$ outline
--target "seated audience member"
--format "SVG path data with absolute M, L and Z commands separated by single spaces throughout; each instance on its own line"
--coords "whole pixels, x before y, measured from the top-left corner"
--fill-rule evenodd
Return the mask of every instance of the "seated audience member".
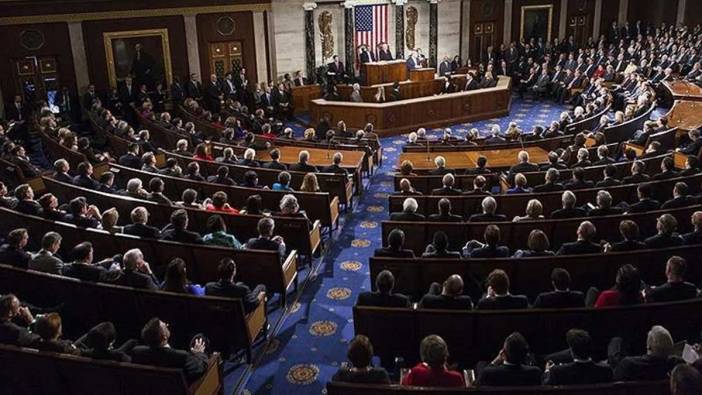
M 496 358 L 481 371 L 478 380 L 479 385 L 483 386 L 524 386 L 539 385 L 541 382 L 542 372 L 540 368 L 526 364 L 529 352 L 529 346 L 525 338 L 519 332 L 514 332 L 505 339 L 503 347 Z
M 460 372 L 449 370 L 447 366 L 448 350 L 448 346 L 442 338 L 436 335 L 431 335 L 424 338 L 420 344 L 420 357 L 422 362 L 413 367 L 400 384 L 404 385 L 426 387 L 465 387 L 464 377 Z
M 572 173 L 572 177 L 571 181 L 565 184 L 564 188 L 568 190 L 574 190 L 592 188 L 594 185 L 593 181 L 585 180 L 585 170 L 581 167 L 574 167 Z
M 235 236 L 227 232 L 227 227 L 221 215 L 216 214 L 209 217 L 206 224 L 209 232 L 203 238 L 204 243 L 210 245 L 214 245 L 232 248 L 237 250 L 243 248 L 242 244 L 237 240 Z
M 485 296 L 477 303 L 477 310 L 501 310 L 524 309 L 528 307 L 528 301 L 526 296 L 522 295 L 512 295 L 509 290 L 510 288 L 510 281 L 506 272 L 500 269 L 494 269 L 488 276 L 486 283 L 488 287 Z
M 356 335 L 349 343 L 347 356 L 352 366 L 343 366 L 332 376 L 332 381 L 365 384 L 390 384 L 390 379 L 387 371 L 381 367 L 372 367 L 371 360 L 373 356 L 373 347 L 369 339 L 363 335 Z
M 680 364 L 684 364 L 684 360 L 674 355 L 673 354 L 674 343 L 672 337 L 667 329 L 661 326 L 655 325 L 648 333 L 646 344 L 647 354 L 639 356 L 627 356 L 620 360 L 614 367 L 614 372 L 613 379 L 616 381 L 654 381 L 666 379 L 671 370 L 676 366 Z
M 134 363 L 157 366 L 167 368 L 173 368 L 182 369 L 185 378 L 188 383 L 192 383 L 201 377 L 207 369 L 208 363 L 208 358 L 205 352 L 205 339 L 200 336 L 195 338 L 189 351 L 174 348 L 170 346 L 169 341 L 171 334 L 168 324 L 157 318 L 152 318 L 144 327 L 141 331 L 141 337 L 144 345 L 136 346 L 132 351 L 132 359 Z
M 73 178 L 68 174 L 70 170 L 70 166 L 68 162 L 64 159 L 59 159 L 54 162 L 54 171 L 53 178 L 58 181 L 70 184 L 74 183 L 73 182 Z
M 586 168 L 592 166 L 592 164 L 590 160 L 589 159 L 589 153 L 587 149 L 585 148 L 580 148 L 577 152 L 576 157 L 577 161 L 569 167 L 574 168 Z
M 660 208 L 660 202 L 652 198 L 652 188 L 650 183 L 643 183 L 637 186 L 637 194 L 639 201 L 635 203 L 628 206 L 625 213 L 631 214 L 636 213 L 640 213 L 657 210 Z
M 448 277 L 441 287 L 438 283 L 432 283 L 428 293 L 423 296 L 419 303 L 419 308 L 426 309 L 468 310 L 472 310 L 473 306 L 472 299 L 468 296 L 463 294 L 464 285 L 463 280 L 459 275 L 455 274 Z
M 124 195 L 132 198 L 145 200 L 148 198 L 148 194 L 144 188 L 143 190 L 143 184 L 141 180 L 137 178 L 133 178 L 128 180 L 126 188 L 124 192 Z
M 390 214 L 390 221 L 424 221 L 425 219 L 424 215 L 418 214 L 416 212 L 418 205 L 417 201 L 413 198 L 406 198 L 403 203 L 403 212 L 395 212 Z
M 556 365 L 552 362 L 548 360 L 544 374 L 543 383 L 547 385 L 583 385 L 611 382 L 613 374 L 612 369 L 608 366 L 594 362 L 592 359 L 592 341 L 588 332 L 580 329 L 571 329 L 566 334 L 566 339 L 572 359 L 572 362 Z
M 567 169 L 568 167 L 562 160 L 557 152 L 552 151 L 547 154 L 548 161 L 540 166 L 540 171 L 545 171 L 549 169 L 553 169 L 560 170 Z
M 73 355 L 80 355 L 81 351 L 70 340 L 62 339 L 62 321 L 61 316 L 57 313 L 53 312 L 48 314 L 37 316 L 34 326 L 34 332 L 40 337 L 30 346 L 41 351 L 45 351 Z
M 538 172 L 540 167 L 536 164 L 530 162 L 530 157 L 528 151 L 520 151 L 517 156 L 518 163 L 512 166 L 509 170 L 508 175 L 508 179 L 511 184 L 514 184 L 514 180 L 517 174 L 520 173 Z
M 677 220 L 672 214 L 662 214 L 657 220 L 656 228 L 658 233 L 644 240 L 646 247 L 651 249 L 673 247 L 683 245 L 683 239 L 675 231 L 677 228 Z
M 702 146 L 702 139 L 700 136 L 700 131 L 696 129 L 691 129 L 688 133 L 689 142 L 681 148 L 677 148 L 676 151 L 686 155 L 698 155 Z
M 127 153 L 119 157 L 118 162 L 120 165 L 134 169 L 141 169 L 142 165 L 141 158 L 139 155 L 140 147 L 138 143 L 134 142 L 129 144 L 128 148 Z
M 688 185 L 684 182 L 678 182 L 674 185 L 673 192 L 673 198 L 665 202 L 661 205 L 661 209 L 667 210 L 672 209 L 685 207 L 697 204 L 698 202 L 696 198 L 689 195 L 689 189 Z
M 592 165 L 597 166 L 609 165 L 615 162 L 615 160 L 609 156 L 609 149 L 606 145 L 602 145 L 598 147 L 597 148 L 597 154 L 598 160 L 593 163 L 592 164 Z M 613 174 L 612 177 L 614 176 Z
M 204 295 L 204 288 L 198 284 L 191 283 L 187 276 L 187 270 L 185 262 L 180 258 L 175 257 L 171 260 L 166 269 L 163 282 L 161 285 L 161 290 L 169 292 L 197 295 Z
M 273 184 L 271 189 L 275 191 L 284 191 L 291 192 L 294 190 L 290 187 L 291 175 L 286 171 L 281 171 L 277 177 L 277 182 Z
M 61 235 L 55 232 L 48 232 L 42 237 L 41 244 L 41 248 L 32 258 L 28 265 L 29 269 L 42 272 L 54 274 L 61 274 L 64 264 L 63 262 L 56 254 L 60 248 L 62 239 Z
M 72 223 L 79 227 L 88 228 L 100 228 L 100 222 L 101 214 L 96 206 L 92 205 L 88 206 L 85 198 L 81 197 L 73 198 L 69 203 L 69 213 L 65 217 L 66 222 Z
M 615 286 L 611 289 L 603 291 L 598 295 L 594 305 L 595 308 L 616 306 L 635 305 L 643 302 L 641 291 L 641 282 L 639 270 L 629 264 L 625 264 L 618 269 L 615 281 Z
M 639 228 L 635 221 L 627 220 L 622 220 L 619 225 L 619 232 L 622 237 L 622 241 L 611 243 L 606 243 L 604 246 L 604 252 L 611 252 L 632 251 L 644 249 L 646 248 L 645 244 L 639 241 Z
M 534 220 L 539 220 L 544 218 L 543 213 L 543 206 L 538 199 L 530 199 L 527 204 L 525 216 L 516 216 L 513 218 L 513 222 L 529 221 Z
M 481 201 L 482 210 L 482 214 L 475 214 L 470 216 L 469 222 L 501 222 L 506 221 L 506 216 L 501 214 L 496 214 L 497 207 L 497 203 L 495 199 L 491 196 L 487 196 Z
M 436 222 L 462 222 L 462 216 L 452 214 L 451 209 L 451 201 L 446 198 L 441 198 L 437 203 L 439 214 L 431 214 L 428 219 L 429 221 Z
M 376 291 L 368 291 L 360 293 L 356 305 L 363 306 L 386 307 L 410 307 L 410 300 L 407 296 L 393 292 L 395 281 L 393 274 L 388 270 L 382 270 L 375 279 Z
M 479 155 L 476 161 L 476 167 L 471 169 L 467 169 L 465 172 L 466 175 L 479 175 L 490 174 L 491 170 L 487 168 L 487 158 L 483 155 Z
M 483 196 L 488 196 L 492 194 L 484 189 L 487 187 L 487 181 L 485 177 L 481 175 L 477 175 L 473 180 L 473 189 L 468 191 L 463 192 L 464 195 Z
M 34 198 L 34 192 L 31 186 L 27 184 L 21 184 L 15 188 L 14 193 L 17 202 L 14 209 L 19 212 L 24 214 L 38 216 L 42 214 L 42 209 L 40 205 Z
M 510 188 L 505 193 L 509 194 L 531 193 L 532 189 L 527 186 L 527 180 L 525 176 L 521 173 L 517 173 L 514 178 L 514 187 Z
M 259 163 L 255 160 L 256 152 L 253 148 L 247 148 L 244 153 L 244 154 L 243 158 L 238 161 L 236 165 L 251 167 L 260 167 Z
M 203 182 L 207 180 L 202 176 L 200 171 L 200 167 L 198 163 L 193 161 L 188 164 L 186 170 L 187 168 L 187 173 L 184 178 L 194 181 L 198 181 Z
M 286 246 L 282 237 L 278 235 L 276 236 L 273 235 L 275 224 L 274 219 L 267 217 L 259 219 L 257 226 L 259 237 L 249 239 L 244 247 L 247 249 L 264 250 L 277 251 L 282 263 L 285 256 Z
M 650 181 L 650 177 L 646 174 L 644 174 L 645 168 L 646 167 L 645 163 L 639 160 L 633 162 L 631 169 L 631 175 L 627 176 L 622 179 L 622 184 L 639 184 Z
M 691 217 L 691 222 L 693 226 L 694 230 L 691 232 L 682 235 L 684 245 L 702 244 L 702 211 L 695 211 Z
M 107 270 L 99 263 L 93 263 L 93 256 L 94 250 L 91 242 L 82 242 L 73 248 L 70 255 L 74 258 L 74 261 L 68 264 L 63 267 L 62 274 L 65 276 L 76 278 L 80 280 L 96 282 L 104 280 Z
M 321 169 L 320 171 L 324 173 L 328 173 L 341 174 L 348 175 L 348 171 L 344 168 L 340 166 L 343 160 L 343 154 L 340 152 L 336 152 L 332 158 L 332 164 Z
M 557 183 L 560 177 L 560 172 L 555 168 L 549 168 L 546 172 L 545 176 L 545 180 L 544 184 L 538 185 L 533 188 L 533 193 L 539 193 L 550 192 L 561 191 L 565 188 L 561 183 Z
M 243 181 L 240 185 L 241 187 L 259 189 L 262 187 L 258 184 L 259 179 L 258 176 L 256 172 L 252 170 L 249 170 L 245 172 L 243 177 Z
M 583 209 L 575 206 L 577 202 L 576 195 L 571 191 L 568 190 L 563 192 L 561 200 L 562 200 L 562 208 L 552 212 L 550 218 L 553 219 L 565 219 L 585 217 L 588 213 Z
M 149 214 L 148 210 L 144 206 L 140 206 L 133 209 L 130 214 L 132 224 L 124 226 L 123 233 L 144 238 L 158 239 L 161 235 L 161 231 L 157 228 L 149 225 L 147 225 Z
M 127 250 L 122 259 L 122 270 L 118 272 L 115 278 L 110 279 L 110 283 L 118 285 L 141 289 L 158 290 L 158 280 L 151 269 L 149 263 L 145 261 L 142 251 L 137 248 Z
M 236 185 L 236 183 L 229 175 L 229 167 L 225 166 L 219 166 L 217 169 L 217 174 L 207 177 L 207 182 L 212 183 L 225 185 L 232 186 Z
M 27 269 L 32 258 L 30 254 L 23 249 L 28 245 L 29 237 L 27 229 L 23 228 L 19 228 L 11 231 L 6 238 L 5 243 L 0 248 L 0 262 L 22 269 Z
M 252 291 L 248 286 L 241 282 L 235 282 L 234 279 L 236 275 L 236 264 L 231 258 L 223 258 L 218 265 L 218 281 L 207 283 L 205 286 L 205 294 L 209 296 L 213 296 L 231 298 L 240 298 L 243 303 L 245 312 L 248 313 L 256 309 L 260 303 L 265 302 L 266 298 L 266 289 L 264 285 L 258 284 Z
M 50 193 L 44 193 L 38 200 L 38 202 L 41 207 L 41 216 L 46 219 L 54 221 L 67 222 L 67 213 L 59 208 L 59 204 L 58 200 L 54 194 Z
M 191 231 L 187 229 L 189 222 L 188 214 L 186 210 L 182 209 L 178 209 L 171 213 L 170 222 L 161 232 L 161 240 L 173 241 L 181 243 L 198 244 L 203 244 L 202 236 L 196 232 Z
M 685 277 L 687 266 L 685 259 L 678 256 L 673 256 L 667 260 L 665 273 L 667 280 L 666 284 L 650 288 L 644 291 L 644 295 L 647 302 L 669 302 L 681 300 L 692 299 L 698 296 L 698 288 L 693 284 L 685 281 Z
M 222 191 L 218 191 L 213 194 L 211 201 L 204 206 L 207 211 L 228 214 L 239 214 L 239 210 L 236 209 L 230 206 L 228 202 L 228 195 Z
M 415 196 L 422 195 L 422 193 L 418 191 L 415 190 L 411 183 L 409 179 L 405 178 L 402 178 L 399 183 L 399 191 L 395 193 L 402 195 L 408 195 Z
M 458 195 L 462 194 L 462 190 L 454 188 L 455 179 L 452 173 L 447 173 L 443 175 L 442 182 L 443 187 L 441 188 L 433 189 L 431 195 L 451 196 Z
M 90 329 L 84 338 L 85 340 L 83 346 L 87 348 L 80 353 L 84 356 L 93 359 L 120 362 L 131 362 L 131 357 L 126 353 L 133 349 L 136 345 L 137 341 L 133 339 L 126 341 L 123 345 L 118 348 L 113 347 L 117 337 L 116 328 L 112 322 L 103 322 Z
M 672 157 L 669 156 L 664 158 L 661 162 L 661 171 L 653 176 L 653 180 L 659 181 L 662 180 L 667 180 L 673 178 L 679 177 L 678 171 L 675 171 L 675 167 L 674 162 Z
M 142 155 L 141 160 L 143 164 L 141 168 L 141 171 L 152 173 L 159 173 L 159 169 L 156 165 L 156 160 L 155 156 L 153 152 L 147 152 Z
M 238 159 L 237 158 L 232 148 L 228 147 L 229 148 L 225 148 L 222 152 L 222 156 L 215 157 L 215 161 L 221 163 L 232 164 L 236 164 Z
M 28 307 L 22 306 L 18 298 L 13 294 L 0 295 L 0 344 L 6 344 L 23 347 L 29 346 L 38 340 L 38 335 L 31 332 L 30 325 L 35 321 L 33 316 Z
M 302 192 L 311 192 L 315 193 L 321 191 L 319 186 L 318 179 L 315 173 L 305 173 L 301 185 L 299 189 Z
M 685 364 L 679 364 L 671 371 L 670 378 L 670 389 L 671 395 L 696 395 L 702 393 L 702 374 L 695 367 Z
M 612 207 L 612 197 L 610 193 L 604 190 L 597 191 L 596 199 L 597 207 L 593 208 L 588 212 L 588 216 L 593 217 L 600 216 L 615 215 L 619 215 L 623 212 L 620 208 L 616 207 Z
M 280 162 L 280 156 L 281 154 L 279 149 L 275 148 L 269 152 L 271 160 L 267 162 L 263 163 L 262 167 L 271 169 L 280 170 L 287 170 L 288 166 Z
M 554 291 L 540 293 L 535 300 L 533 306 L 535 308 L 570 308 L 585 307 L 585 300 L 582 292 L 570 290 L 571 281 L 571 277 L 568 271 L 562 268 L 555 268 L 551 273 L 551 281 Z
M 294 171 L 298 171 L 308 173 L 315 173 L 319 170 L 315 166 L 307 164 L 309 160 L 310 156 L 309 151 L 305 150 L 301 150 L 298 157 L 298 162 L 290 166 L 288 170 Z
M 161 204 L 168 205 L 173 205 L 173 202 L 169 198 L 165 196 L 164 192 L 165 188 L 165 183 L 160 177 L 155 177 L 150 180 L 149 184 L 149 188 L 151 191 L 148 196 L 148 200 Z
M 413 165 L 413 163 L 409 160 L 404 160 L 401 164 L 399 169 L 402 176 L 416 176 L 416 174 L 412 171 L 414 170 Z
M 527 244 L 528 250 L 517 250 L 513 256 L 515 258 L 537 257 L 550 256 L 556 255 L 553 251 L 549 249 L 550 245 L 550 242 L 547 235 L 541 229 L 533 229 L 528 236 Z
M 119 213 L 115 207 L 110 208 L 110 209 L 103 211 L 100 220 L 101 225 L 102 229 L 112 234 L 123 233 L 123 227 L 116 224 L 119 222 Z
M 441 231 L 434 232 L 432 243 L 427 246 L 424 253 L 423 252 L 422 257 L 433 258 L 459 258 L 461 257 L 460 253 L 456 251 L 452 251 L 448 250 L 449 242 L 448 237 L 445 232 Z
M 96 190 L 99 186 L 99 184 L 96 180 L 92 178 L 93 170 L 93 166 L 88 162 L 82 162 L 76 167 L 77 175 L 73 179 L 73 184 L 79 187 Z
M 435 157 L 434 161 L 436 168 L 431 170 L 430 170 L 428 174 L 433 175 L 444 175 L 448 173 L 454 174 L 454 170 L 446 167 L 446 159 L 442 156 L 439 156 Z
M 254 195 L 249 195 L 247 198 L 246 204 L 240 212 L 240 214 L 257 215 L 264 215 L 264 211 L 262 207 L 262 197 L 258 194 Z
M 609 187 L 618 186 L 622 184 L 621 180 L 616 179 L 617 170 L 615 166 L 611 164 L 607 164 L 604 169 L 603 172 L 604 177 L 603 180 L 599 181 L 595 184 L 595 187 L 600 188 L 605 188 Z
M 602 247 L 593 241 L 594 238 L 597 232 L 595 226 L 589 221 L 583 221 L 579 226 L 576 233 L 577 237 L 577 241 L 562 244 L 556 254 L 559 255 L 568 255 L 591 254 L 602 252 Z
M 375 250 L 374 256 L 379 257 L 410 258 L 414 258 L 415 256 L 413 251 L 409 249 L 404 249 L 405 234 L 402 230 L 395 228 L 388 235 L 387 241 L 389 246 L 380 248 Z
M 698 174 L 700 171 L 700 166 L 699 159 L 695 156 L 687 156 L 684 169 L 679 175 L 685 177 Z
M 0 182 L 0 207 L 10 208 L 14 208 L 17 204 L 17 200 L 16 198 L 12 196 L 8 196 L 8 190 L 6 185 L 2 182 Z
M 474 240 L 467 242 L 462 251 L 463 255 L 468 258 L 490 258 L 509 257 L 509 247 L 500 245 L 501 233 L 499 227 L 493 224 L 486 226 L 483 236 L 484 243 Z

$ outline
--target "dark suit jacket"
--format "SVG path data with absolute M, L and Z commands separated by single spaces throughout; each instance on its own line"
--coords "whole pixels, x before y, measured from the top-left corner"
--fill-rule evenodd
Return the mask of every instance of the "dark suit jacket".
M 547 183 L 540 185 L 536 186 L 533 188 L 533 192 L 538 193 L 551 192 L 558 191 L 562 191 L 564 190 L 564 186 L 562 184 L 558 183 Z
M 572 362 L 560 365 L 553 366 L 548 373 L 545 374 L 544 380 L 544 384 L 551 385 L 582 385 L 611 382 L 613 374 L 612 369 L 608 366 L 598 364 L 592 361 L 586 362 Z
M 11 321 L 0 321 L 0 344 L 8 344 L 18 346 L 28 346 L 38 340 L 40 336 L 33 334 L 25 327 L 20 326 Z
M 281 170 L 287 170 L 287 166 L 286 165 L 276 161 L 271 161 L 269 162 L 265 162 L 261 167 L 265 168 Z
M 567 308 L 584 307 L 585 305 L 583 293 L 578 291 L 558 291 L 544 292 L 538 295 L 533 305 L 534 308 Z
M 334 164 L 331 165 L 323 168 L 320 171 L 324 173 L 328 173 L 343 174 L 348 175 L 348 171 L 344 168 Z
M 462 194 L 462 190 L 451 187 L 443 187 L 441 188 L 437 188 L 432 190 L 432 195 L 451 196 L 458 195 Z
M 254 310 L 260 303 L 257 292 L 252 292 L 249 287 L 242 283 L 236 283 L 228 281 L 220 280 L 219 281 L 207 283 L 205 287 L 205 291 L 206 295 L 233 298 L 241 298 L 244 305 L 244 308 L 247 313 Z
M 435 168 L 429 171 L 428 174 L 433 175 L 444 175 L 449 173 L 453 174 L 456 172 L 452 169 L 451 169 L 444 167 L 438 167 L 440 168 Z
M 526 296 L 522 295 L 514 295 L 508 294 L 508 295 L 492 297 L 493 298 L 484 297 L 478 302 L 477 309 L 480 310 L 501 310 L 524 309 L 528 307 L 528 301 Z
M 683 239 L 683 243 L 686 245 L 701 244 L 702 242 L 702 232 L 700 231 L 692 231 L 694 232 L 687 233 L 681 236 Z
M 461 216 L 452 214 L 445 215 L 439 214 L 431 214 L 428 219 L 429 221 L 438 222 L 462 222 L 463 218 Z
M 186 380 L 191 383 L 197 380 L 207 370 L 207 356 L 203 353 L 191 353 L 187 351 L 171 348 L 162 347 L 156 348 L 152 348 L 145 346 L 137 346 L 132 351 L 132 357 L 134 363 L 158 366 L 168 368 L 177 368 L 182 369 Z
M 73 178 L 73 184 L 80 187 L 90 189 L 96 189 L 99 187 L 99 183 L 91 177 L 79 175 Z
M 635 184 L 647 182 L 651 179 L 649 176 L 645 174 L 634 174 L 623 178 L 622 181 L 623 184 Z
M 539 385 L 541 381 L 542 372 L 540 368 L 534 366 L 516 365 L 506 365 L 489 365 L 484 368 L 478 380 L 480 385 L 497 386 L 518 386 Z
M 485 247 L 473 249 L 470 254 L 470 258 L 488 258 L 509 257 L 509 248 L 506 246 L 496 246 L 486 245 Z
M 415 258 L 414 250 L 404 249 L 397 251 L 393 250 L 388 247 L 385 247 L 374 250 L 374 256 L 379 257 L 385 257 L 408 258 Z
M 156 290 L 160 288 L 157 285 L 158 280 L 154 276 L 139 272 L 126 270 L 119 273 L 118 277 L 110 282 L 116 285 L 131 287 L 141 289 Z
M 415 213 L 410 212 L 406 212 L 402 211 L 404 212 L 397 212 L 391 213 L 390 218 L 391 221 L 423 221 L 426 219 L 423 215 Z
M 313 173 L 318 171 L 318 169 L 314 166 L 304 163 L 304 164 L 299 162 L 289 166 L 289 170 L 292 171 L 311 172 Z
M 660 208 L 660 203 L 656 200 L 648 198 L 639 201 L 629 206 L 629 207 L 626 211 L 629 213 L 640 213 L 657 210 Z
M 136 169 L 140 169 L 141 167 L 141 160 L 138 156 L 128 153 L 126 154 L 121 156 L 118 161 L 119 164 L 130 168 Z
M 646 300 L 649 302 L 668 302 L 691 299 L 697 297 L 698 293 L 697 287 L 691 283 L 682 281 L 684 282 L 673 282 L 675 283 L 667 282 L 660 286 L 650 289 L 646 294 Z
M 199 244 L 203 244 L 202 237 L 198 233 L 187 230 L 180 230 L 172 228 L 170 229 L 165 229 L 162 231 L 161 238 L 163 240 L 180 242 L 181 243 Z
M 614 381 L 653 381 L 666 379 L 668 374 L 675 366 L 685 362 L 680 358 L 675 356 L 664 358 L 647 355 L 640 356 L 626 357 L 620 361 L 614 370 Z
M 157 239 L 161 236 L 161 232 L 158 228 L 151 226 L 143 224 L 131 224 L 124 227 L 123 233 L 140 237 L 144 238 L 148 238 Z
M 597 207 L 593 209 L 588 212 L 588 215 L 592 217 L 599 216 L 615 215 L 619 215 L 623 213 L 623 210 L 616 207 L 612 207 L 605 209 Z
M 470 222 L 501 222 L 506 221 L 506 217 L 504 215 L 500 214 L 493 214 L 495 215 L 487 214 L 475 214 L 470 216 L 469 221 Z
M 550 217 L 553 219 L 565 219 L 585 217 L 587 213 L 584 209 L 575 207 L 576 208 L 564 208 L 556 210 L 552 212 Z
M 619 242 L 611 243 L 611 251 L 617 252 L 624 251 L 632 251 L 636 250 L 645 249 L 646 245 L 642 242 L 635 240 L 625 240 Z
M 658 234 L 650 237 L 644 240 L 644 242 L 647 248 L 662 248 L 679 246 L 683 244 L 683 240 L 677 233 L 670 235 L 662 234 Z
M 22 213 L 30 215 L 41 215 L 42 209 L 38 202 L 34 201 L 24 200 L 19 200 L 15 207 L 15 210 Z
M 557 252 L 557 255 L 573 255 L 595 253 L 599 253 L 603 250 L 600 245 L 590 242 L 580 240 L 568 243 L 563 243 Z
M 0 248 L 0 262 L 16 267 L 20 268 L 27 269 L 31 258 L 30 254 L 23 250 L 19 250 L 13 247 L 8 244 L 3 244 Z
M 410 301 L 408 297 L 404 295 L 396 293 L 384 294 L 377 291 L 373 292 L 362 292 L 359 296 L 356 304 L 360 306 L 389 307 L 409 307 Z
M 612 178 L 608 177 L 596 183 L 595 187 L 604 187 L 617 186 L 622 184 L 623 183 L 619 180 Z
M 282 261 L 285 254 L 285 250 L 282 245 L 270 239 L 259 237 L 257 238 L 252 238 L 248 240 L 245 246 L 246 249 L 266 250 L 271 251 L 277 251 Z
M 81 263 L 74 262 L 70 264 L 63 267 L 62 273 L 64 276 L 76 278 L 80 280 L 87 281 L 97 282 L 102 280 L 104 275 L 106 271 L 103 267 L 95 265 L 89 265 Z
M 419 308 L 432 309 L 464 310 L 472 310 L 473 306 L 472 300 L 469 296 L 463 295 L 454 298 L 446 295 L 434 295 L 428 294 L 423 296 L 419 303 Z
M 691 196 L 681 196 L 676 198 L 671 199 L 662 204 L 661 209 L 671 209 L 685 207 L 697 204 L 697 199 Z

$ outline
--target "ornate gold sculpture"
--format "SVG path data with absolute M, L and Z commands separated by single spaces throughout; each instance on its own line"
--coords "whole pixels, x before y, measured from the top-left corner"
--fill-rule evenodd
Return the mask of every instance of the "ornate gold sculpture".
M 334 53 L 334 39 L 332 31 L 332 25 L 333 15 L 328 11 L 324 11 L 319 14 L 318 21 L 320 32 L 322 51 L 322 55 L 323 59 L 327 59 L 332 57 Z
M 411 50 L 415 50 L 415 27 L 417 23 L 418 17 L 418 13 L 417 9 L 413 6 L 409 6 L 406 11 L 407 20 L 406 27 L 405 38 L 405 42 L 407 49 Z

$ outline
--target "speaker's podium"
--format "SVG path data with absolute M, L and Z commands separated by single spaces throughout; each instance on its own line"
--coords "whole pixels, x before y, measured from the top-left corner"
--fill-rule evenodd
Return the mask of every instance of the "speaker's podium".
M 389 83 L 397 81 L 404 81 L 408 79 L 408 74 L 405 60 L 394 60 L 392 61 L 385 61 L 365 63 L 361 65 L 363 73 L 366 77 L 366 85 L 376 85 L 385 83 Z

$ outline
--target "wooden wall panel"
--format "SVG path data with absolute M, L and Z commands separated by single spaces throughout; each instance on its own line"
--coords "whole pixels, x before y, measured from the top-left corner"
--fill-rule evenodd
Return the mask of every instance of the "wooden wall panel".
M 600 34 L 607 35 L 611 26 L 613 22 L 618 22 L 618 16 L 619 10 L 620 0 L 606 0 L 602 2 L 602 12 L 600 30 Z
M 67 23 L 48 23 L 37 25 L 26 25 L 0 26 L 0 37 L 2 37 L 2 45 L 0 45 L 0 84 L 5 102 L 9 101 L 15 94 L 19 94 L 13 79 L 12 59 L 28 56 L 53 56 L 57 59 L 60 82 L 75 92 L 76 86 L 74 67 Z M 20 43 L 20 34 L 27 29 L 39 30 L 43 35 L 45 42 L 43 46 L 36 50 L 27 50 Z
M 477 24 L 488 22 L 494 22 L 494 33 L 495 49 L 498 49 L 500 45 L 504 40 L 503 36 L 504 32 L 504 1 L 486 0 L 472 0 L 470 3 L 470 23 L 466 28 L 468 32 L 464 33 L 464 37 L 468 37 L 470 44 L 470 53 L 471 59 L 476 60 L 474 47 L 474 37 L 471 29 Z
M 575 16 L 587 15 L 585 29 L 587 33 L 586 37 L 592 36 L 595 6 L 595 0 L 568 0 L 567 10 L 566 29 L 567 35 L 571 35 L 570 24 L 571 18 Z
M 249 82 L 257 81 L 257 61 L 265 62 L 265 59 L 256 59 L 255 50 L 255 39 L 264 40 L 264 37 L 254 38 L 253 17 L 253 12 L 236 12 L 238 13 L 214 14 L 205 14 L 197 15 L 197 21 L 199 52 L 202 76 L 201 77 L 203 81 L 208 80 L 212 70 L 210 70 L 209 55 L 208 49 L 210 43 L 221 42 L 238 41 L 242 41 L 243 63 L 246 69 Z M 223 35 L 218 32 L 216 27 L 216 23 L 219 18 L 225 16 L 229 16 L 234 22 L 236 27 L 234 31 L 231 35 Z M 265 79 L 266 75 L 261 77 Z
M 686 2 L 685 17 L 685 23 L 689 25 L 694 25 L 702 23 L 702 1 L 696 0 L 689 0 Z
M 558 37 L 560 22 L 560 0 L 514 0 L 513 4 L 512 21 L 512 41 L 519 41 L 520 37 L 521 10 L 522 6 L 528 6 L 551 5 L 553 6 L 552 32 L 551 39 Z
M 630 0 L 628 10 L 628 19 L 631 25 L 638 20 L 648 23 L 653 23 L 657 25 L 663 22 L 668 24 L 675 23 L 677 15 L 678 0 L 648 0 L 632 1 Z M 694 1 L 687 1 L 688 4 L 696 2 Z
M 109 82 L 103 37 L 103 33 L 108 32 L 128 31 L 150 29 L 168 29 L 173 76 L 183 79 L 188 73 L 188 65 L 184 25 L 182 16 L 170 16 L 168 17 L 142 18 L 111 20 L 88 21 L 83 23 L 83 30 L 85 42 L 87 60 L 91 82 L 95 84 L 98 91 L 103 91 L 109 89 Z

